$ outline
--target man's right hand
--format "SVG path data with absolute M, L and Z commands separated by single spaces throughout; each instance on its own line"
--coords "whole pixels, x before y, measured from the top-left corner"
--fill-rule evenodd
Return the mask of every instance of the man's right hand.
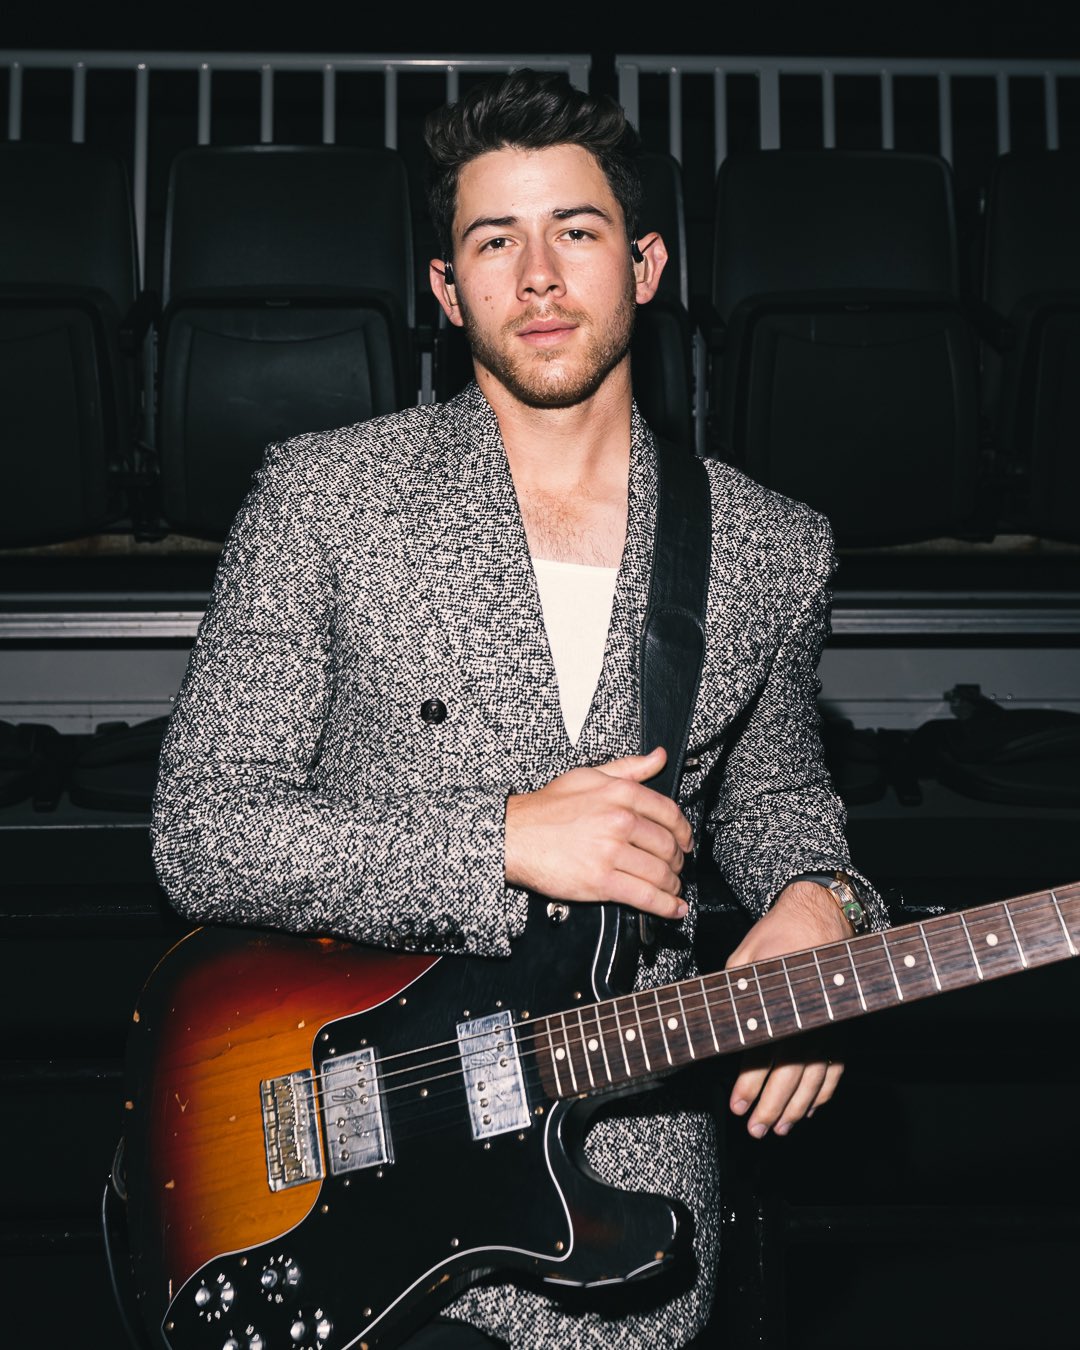
M 647 755 L 622 757 L 600 766 L 573 769 L 535 792 L 508 797 L 505 822 L 505 871 L 506 881 L 563 901 L 616 901 L 667 919 L 682 918 L 688 909 L 679 895 L 684 856 L 693 843 L 690 825 L 673 800 L 643 785 L 663 768 L 667 752 L 660 746 Z

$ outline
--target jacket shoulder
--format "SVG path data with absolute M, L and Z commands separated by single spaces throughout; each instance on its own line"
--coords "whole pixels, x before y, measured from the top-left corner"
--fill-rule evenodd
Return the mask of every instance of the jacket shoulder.
M 828 575 L 835 565 L 834 534 L 827 517 L 805 503 L 765 487 L 729 464 L 716 460 L 704 460 L 711 491 L 714 549 L 733 550 L 747 562 L 754 559 L 784 568 Z

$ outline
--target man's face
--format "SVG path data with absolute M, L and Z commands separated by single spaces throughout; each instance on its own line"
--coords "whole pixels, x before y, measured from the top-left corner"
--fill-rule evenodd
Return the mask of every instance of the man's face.
M 636 277 L 622 212 L 593 154 L 573 144 L 533 151 L 509 148 L 489 152 L 466 164 L 459 176 L 454 227 L 453 290 L 438 286 L 438 266 L 433 264 L 436 292 L 451 321 L 465 328 L 482 385 L 487 373 L 521 402 L 533 407 L 569 407 L 589 397 L 628 354 L 636 302 L 651 297 L 653 289 Z M 638 272 L 658 270 L 651 261 Z M 660 240 L 656 263 L 662 265 Z

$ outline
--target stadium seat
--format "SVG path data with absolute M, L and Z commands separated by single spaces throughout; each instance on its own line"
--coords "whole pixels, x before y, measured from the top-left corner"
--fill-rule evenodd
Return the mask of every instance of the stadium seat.
M 988 200 L 984 300 L 999 322 L 993 326 L 999 337 L 986 353 L 987 407 L 1008 480 L 1022 488 L 1012 523 L 1042 537 L 1080 541 L 1080 522 L 1075 505 L 1080 498 L 1080 153 L 1055 151 L 1005 155 L 998 161 Z
M 184 152 L 173 163 L 167 202 L 158 430 L 163 512 L 170 529 L 197 537 L 223 539 L 268 443 L 302 432 L 329 429 L 399 409 L 416 400 L 410 333 L 414 309 L 410 214 L 405 167 L 390 150 L 261 146 L 205 148 Z
M 135 407 L 135 355 L 141 340 L 137 305 L 137 270 L 132 204 L 125 168 L 117 158 L 82 145 L 36 145 L 14 142 L 0 145 L 0 472 L 0 545 L 11 547 L 60 541 L 94 533 L 118 517 L 123 508 L 118 472 L 130 454 Z
M 960 304 L 951 172 L 939 158 L 893 152 L 830 152 L 756 152 L 728 158 L 718 175 L 715 212 L 711 394 L 717 451 L 769 486 L 810 503 L 830 516 L 839 541 L 851 545 L 902 542 L 970 530 L 976 505 L 978 420 L 974 337 Z

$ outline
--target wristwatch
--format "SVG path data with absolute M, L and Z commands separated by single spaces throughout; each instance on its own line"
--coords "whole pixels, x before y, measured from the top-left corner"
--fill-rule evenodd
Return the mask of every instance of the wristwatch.
M 789 879 L 789 883 L 802 880 L 812 881 L 830 891 L 843 915 L 850 922 L 855 933 L 859 934 L 869 930 L 869 919 L 866 909 L 855 882 L 846 872 L 839 870 L 833 872 L 823 873 L 810 872 L 799 874 Z

